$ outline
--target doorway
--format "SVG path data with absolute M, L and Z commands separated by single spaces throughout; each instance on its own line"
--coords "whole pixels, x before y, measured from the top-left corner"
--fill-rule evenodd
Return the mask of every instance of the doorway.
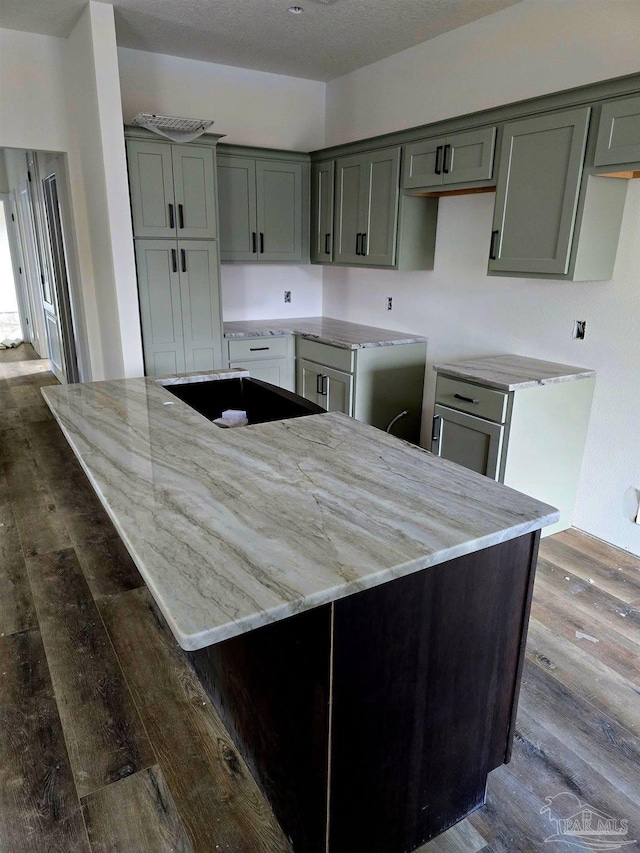
M 0 197 L 0 349 L 11 348 L 19 345 L 24 338 L 22 326 L 22 314 L 20 307 L 14 272 L 8 220 L 10 221 L 9 195 L 3 193 Z
M 15 223 L 14 273 L 18 303 L 22 302 L 18 309 L 22 319 L 21 329 L 24 340 L 31 343 L 40 357 L 49 359 L 52 372 L 61 383 L 80 381 L 76 343 L 75 315 L 72 294 L 72 275 L 77 267 L 70 255 L 75 243 L 69 232 L 70 215 L 65 154 L 3 149 L 10 200 Z

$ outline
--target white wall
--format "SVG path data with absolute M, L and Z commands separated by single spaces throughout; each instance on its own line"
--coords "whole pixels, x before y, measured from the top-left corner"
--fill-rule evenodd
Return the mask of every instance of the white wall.
M 324 277 L 324 311 L 327 315 L 424 334 L 429 337 L 424 439 L 428 436 L 434 389 L 433 362 L 469 356 L 510 352 L 595 368 L 598 376 L 575 520 L 578 527 L 640 555 L 640 526 L 632 523 L 640 495 L 640 452 L 638 445 L 640 390 L 637 319 L 640 315 L 640 290 L 637 272 L 640 266 L 640 182 L 630 183 L 614 278 L 611 282 L 573 283 L 485 276 L 494 198 L 492 194 L 441 199 L 434 271 L 413 273 L 327 268 Z M 582 0 L 549 3 L 542 0 L 529 0 L 327 84 L 327 143 L 334 144 L 415 125 L 590 82 L 640 71 L 640 4 L 623 0 L 605 3 Z M 587 337 L 582 343 L 571 339 L 572 324 L 575 319 L 587 319 Z M 385 311 L 386 296 L 393 296 L 393 313 Z
M 118 52 L 124 120 L 129 124 L 138 112 L 152 112 L 183 116 L 215 119 L 212 131 L 223 134 L 225 143 L 307 151 L 324 147 L 325 83 L 140 51 L 120 48 Z M 225 319 L 260 319 L 291 316 L 311 316 L 320 312 L 322 295 L 322 270 L 316 267 L 292 266 L 222 265 L 223 310 Z M 284 289 L 292 291 L 292 303 L 285 305 L 283 299 Z

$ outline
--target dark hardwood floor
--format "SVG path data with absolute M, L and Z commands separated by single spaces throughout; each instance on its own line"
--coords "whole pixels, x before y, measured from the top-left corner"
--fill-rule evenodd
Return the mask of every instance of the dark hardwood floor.
M 38 388 L 57 382 L 27 344 L 0 353 L 0 853 L 182 851 L 261 853 L 292 850 L 184 656 L 175 643 L 144 584 L 43 401 Z M 560 826 L 550 818 L 567 818 L 583 809 L 626 823 L 626 835 L 596 836 L 625 851 L 640 850 L 640 560 L 574 530 L 542 540 L 512 762 L 490 774 L 487 805 L 422 849 L 423 853 L 506 853 L 600 849 L 591 838 L 554 833 Z

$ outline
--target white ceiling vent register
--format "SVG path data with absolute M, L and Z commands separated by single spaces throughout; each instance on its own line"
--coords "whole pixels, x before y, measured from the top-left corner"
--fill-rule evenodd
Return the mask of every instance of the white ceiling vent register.
M 213 125 L 214 121 L 206 119 L 195 119 L 144 113 L 139 113 L 133 120 L 133 124 L 140 126 L 175 142 L 190 142 L 202 135 L 207 129 Z

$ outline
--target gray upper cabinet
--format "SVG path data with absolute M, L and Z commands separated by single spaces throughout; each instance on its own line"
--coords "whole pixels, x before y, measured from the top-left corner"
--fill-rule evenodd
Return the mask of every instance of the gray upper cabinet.
M 436 189 L 451 185 L 473 184 L 477 182 L 486 182 L 492 178 L 496 133 L 496 127 L 488 127 L 437 138 L 423 140 L 405 145 L 402 188 L 406 190 L 417 189 Z
M 596 166 L 634 164 L 640 163 L 640 97 L 632 97 L 603 104 L 599 125 L 594 162 Z
M 330 263 L 333 259 L 333 218 L 334 194 L 335 160 L 313 164 L 311 170 L 311 262 L 316 263 Z
M 252 158 L 218 155 L 218 194 L 220 217 L 220 261 L 256 261 L 257 257 L 256 164 Z
M 590 113 L 590 107 L 551 114 L 505 124 L 501 149 L 489 265 L 489 272 L 534 273 L 562 275 L 568 271 L 579 194 Z
M 214 148 L 185 145 L 180 146 L 159 142 L 130 139 L 127 143 L 134 235 L 143 238 L 215 239 L 217 235 L 215 193 Z
M 358 265 L 393 266 L 395 262 L 398 214 L 400 147 L 392 147 L 338 159 L 336 166 L 335 232 L 334 260 L 339 263 Z
M 137 240 L 135 244 L 146 375 L 160 375 L 178 372 L 215 369 L 222 364 L 222 332 L 218 272 L 217 243 L 213 241 L 165 241 L 151 240 Z
M 218 157 L 218 179 L 221 261 L 228 262 L 302 263 L 308 259 L 308 163 L 281 158 L 275 159 L 249 157 L 220 153 Z

